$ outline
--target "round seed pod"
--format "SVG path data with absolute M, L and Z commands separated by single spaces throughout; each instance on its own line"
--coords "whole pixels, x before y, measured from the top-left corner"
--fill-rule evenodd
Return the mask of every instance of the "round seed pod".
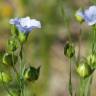
M 37 69 L 33 67 L 29 66 L 31 67 L 27 67 L 29 68 L 25 69 L 24 74 L 24 79 L 28 81 L 36 81 L 38 79 L 40 71 L 40 67 L 37 68 Z
M 12 77 L 8 74 L 4 72 L 0 72 L 0 82 L 7 83 L 9 83 L 12 79 Z
M 68 42 L 67 42 L 64 47 L 64 55 L 68 57 L 68 58 L 72 58 L 75 54 L 75 50 L 73 44 Z
M 88 56 L 87 59 L 87 63 L 91 68 L 92 69 L 96 69 L 96 55 L 94 54 L 92 54 Z
M 15 51 L 16 51 L 17 47 L 18 49 L 18 44 L 16 39 L 14 38 L 12 38 L 8 40 L 8 44 L 7 47 L 8 45 L 8 50 L 12 52 Z
M 5 53 L 5 50 L 1 50 L 0 53 L 0 63 L 2 63 L 2 60 Z
M 27 34 L 23 32 L 19 32 L 18 34 L 18 38 L 21 44 L 25 42 L 27 40 L 28 34 Z
M 86 77 L 91 76 L 89 75 L 93 72 L 92 71 L 89 65 L 85 63 L 80 63 L 77 67 L 77 72 L 80 76 L 81 77 L 85 78 Z
M 12 54 L 8 53 L 5 53 L 2 60 L 2 63 L 6 65 L 11 65 L 16 64 L 17 60 L 17 56 L 15 54 L 12 58 Z

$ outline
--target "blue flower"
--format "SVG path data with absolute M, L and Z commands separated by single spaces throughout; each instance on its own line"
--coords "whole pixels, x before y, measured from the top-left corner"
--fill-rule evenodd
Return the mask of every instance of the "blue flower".
M 27 17 L 23 18 L 19 18 L 11 19 L 9 22 L 10 24 L 15 25 L 20 32 L 28 33 L 32 31 L 32 29 L 37 28 L 41 28 L 41 24 L 40 21 L 35 20 L 37 19 L 30 19 L 30 17 Z
M 91 5 L 88 9 L 84 10 L 80 10 L 80 9 L 76 12 L 76 16 L 80 16 L 83 20 L 85 20 L 86 23 L 91 26 L 92 25 L 96 24 L 96 6 L 94 4 L 92 7 Z

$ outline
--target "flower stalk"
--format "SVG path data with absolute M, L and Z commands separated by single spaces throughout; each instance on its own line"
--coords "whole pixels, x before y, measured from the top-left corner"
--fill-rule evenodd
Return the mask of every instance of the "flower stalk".
M 92 6 L 91 6 L 88 8 L 84 10 L 85 9 L 80 9 L 77 11 L 75 16 L 76 16 L 77 21 L 79 21 L 79 23 L 83 23 L 84 21 L 90 26 L 92 26 L 92 32 L 90 33 L 91 37 L 90 43 L 92 43 L 91 52 L 91 54 L 89 56 L 85 57 L 82 63 L 79 62 L 79 66 L 78 64 L 76 71 L 77 69 L 77 72 L 79 75 L 81 79 L 80 80 L 81 84 L 80 82 L 80 89 L 78 95 L 81 96 L 90 96 L 90 89 L 92 82 L 92 76 L 95 69 L 96 71 L 96 59 L 95 61 L 96 55 L 96 6 L 94 5 Z M 79 57 L 80 59 L 82 58 L 80 57 Z M 81 49 L 80 47 L 79 49 Z M 77 60 L 78 62 L 78 59 Z
M 69 68 L 70 72 L 69 70 L 69 92 L 70 96 L 73 96 L 72 83 L 72 79 L 71 66 L 71 60 L 70 58 L 69 63 L 70 67 Z
M 11 30 L 11 35 L 12 35 L 10 39 L 8 41 L 7 48 L 8 46 L 7 51 L 4 52 L 4 54 L 2 54 L 0 52 L 1 56 L 2 60 L 1 58 L 2 65 L 3 64 L 7 66 L 9 66 L 13 69 L 14 73 L 16 76 L 15 80 L 18 82 L 16 83 L 18 87 L 18 88 L 15 89 L 20 91 L 13 92 L 15 91 L 11 91 L 11 88 L 9 91 L 9 85 L 8 87 L 6 86 L 9 82 L 10 81 L 11 83 L 11 76 L 10 76 L 4 72 L 0 72 L 0 80 L 2 83 L 7 92 L 8 92 L 9 96 L 25 96 L 24 87 L 26 86 L 24 86 L 26 82 L 28 82 L 25 77 L 24 75 L 25 67 L 26 67 L 23 62 L 23 56 L 24 58 L 23 54 L 24 56 L 23 51 L 23 49 L 25 41 L 27 41 L 26 37 L 27 39 L 29 34 L 32 30 L 32 29 L 37 28 L 41 28 L 41 24 L 39 20 L 38 22 L 36 19 L 30 19 L 30 17 L 25 17 L 27 18 L 19 18 L 11 19 L 9 23 L 12 25 Z M 28 76 L 30 76 L 31 79 L 30 80 L 31 83 L 34 77 L 34 81 L 35 81 L 38 79 L 39 75 L 40 67 L 36 69 L 37 68 L 31 67 L 31 70 L 29 75 L 29 72 L 26 76 L 30 77 Z M 17 64 L 18 61 L 19 70 L 17 70 L 15 65 Z M 19 49 L 20 47 L 20 50 L 17 51 L 17 49 Z M 13 78 L 12 79 L 13 81 Z M 30 75 L 31 74 L 31 76 Z

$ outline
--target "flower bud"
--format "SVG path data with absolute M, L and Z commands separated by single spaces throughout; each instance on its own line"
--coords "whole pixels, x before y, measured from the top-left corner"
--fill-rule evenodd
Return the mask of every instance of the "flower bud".
M 27 34 L 23 32 L 19 32 L 18 37 L 19 40 L 21 44 L 23 43 L 27 40 L 28 34 Z
M 7 83 L 9 83 L 12 79 L 10 75 L 4 72 L 0 72 L 0 82 Z
M 83 9 L 79 9 L 76 13 L 75 16 L 77 21 L 81 23 L 84 21 L 82 10 Z
M 85 78 L 86 77 L 90 75 L 91 74 L 91 70 L 90 66 L 85 63 L 80 63 L 82 64 L 79 64 L 77 68 L 77 72 L 80 76 L 81 77 Z
M 17 47 L 18 49 L 18 44 L 16 39 L 12 38 L 9 40 L 8 41 L 8 50 L 12 52 L 12 51 L 16 51 Z
M 11 65 L 16 64 L 17 60 L 17 56 L 13 55 L 13 58 L 12 55 L 13 54 L 5 53 L 3 57 L 2 63 L 6 65 Z
M 85 20 L 80 16 L 76 15 L 75 15 L 77 21 L 81 23 Z
M 89 66 L 93 69 L 95 69 L 96 67 L 96 55 L 92 54 L 87 57 L 87 62 Z
M 5 54 L 5 50 L 1 50 L 0 53 L 0 63 L 2 63 L 3 55 Z
M 37 68 L 37 69 L 33 67 L 29 66 L 31 67 L 27 67 L 29 68 L 25 69 L 24 74 L 24 79 L 30 81 L 36 81 L 38 79 L 40 71 L 40 67 Z
M 72 58 L 75 54 L 75 50 L 73 45 L 72 44 L 72 43 L 67 42 L 64 47 L 64 52 L 65 56 L 70 57 L 68 58 Z

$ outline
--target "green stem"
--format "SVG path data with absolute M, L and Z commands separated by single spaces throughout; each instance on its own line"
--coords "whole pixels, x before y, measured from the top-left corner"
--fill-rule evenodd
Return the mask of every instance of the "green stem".
M 86 82 L 85 92 L 85 96 L 90 96 L 90 91 L 92 82 L 93 74 L 89 77 L 88 78 Z
M 81 47 L 81 36 L 82 32 L 81 31 L 81 27 L 80 29 L 79 40 L 79 46 L 78 57 L 78 63 L 80 60 L 80 55 L 81 49 L 80 51 Z
M 16 72 L 17 80 L 16 78 L 17 82 L 18 86 L 19 86 L 20 79 L 18 78 L 19 76 L 19 74 L 16 68 L 15 67 L 14 56 L 14 52 L 12 52 L 12 67 L 15 74 Z
M 95 44 L 96 40 L 96 25 L 93 26 L 92 38 L 91 36 L 92 40 L 92 52 L 93 54 L 96 53 L 95 50 L 96 42 Z
M 23 57 L 22 55 L 23 49 L 23 44 L 21 45 L 20 56 L 20 84 L 21 96 L 24 96 L 24 87 L 23 74 L 23 70 L 24 66 L 22 61 Z
M 12 67 L 14 72 L 16 73 L 16 74 L 18 78 L 18 74 L 17 70 L 14 65 L 15 65 L 14 58 L 14 52 L 12 52 Z
M 92 75 L 86 78 L 81 78 L 80 81 L 80 87 L 79 96 L 90 96 L 90 91 L 91 87 L 90 89 L 92 82 Z
M 72 90 L 73 92 L 72 87 L 72 82 L 71 69 L 71 58 L 69 62 L 70 62 L 70 66 L 69 79 L 69 92 L 70 96 L 73 96 L 73 94 Z
M 81 49 L 80 51 L 81 47 L 81 41 L 82 31 L 80 27 L 79 39 L 79 41 L 78 52 L 77 63 L 76 61 L 77 65 L 80 61 L 80 55 Z
M 85 88 L 84 83 L 84 78 L 81 78 L 80 83 L 80 91 L 79 96 L 84 96 L 84 88 L 85 90 L 84 86 Z

